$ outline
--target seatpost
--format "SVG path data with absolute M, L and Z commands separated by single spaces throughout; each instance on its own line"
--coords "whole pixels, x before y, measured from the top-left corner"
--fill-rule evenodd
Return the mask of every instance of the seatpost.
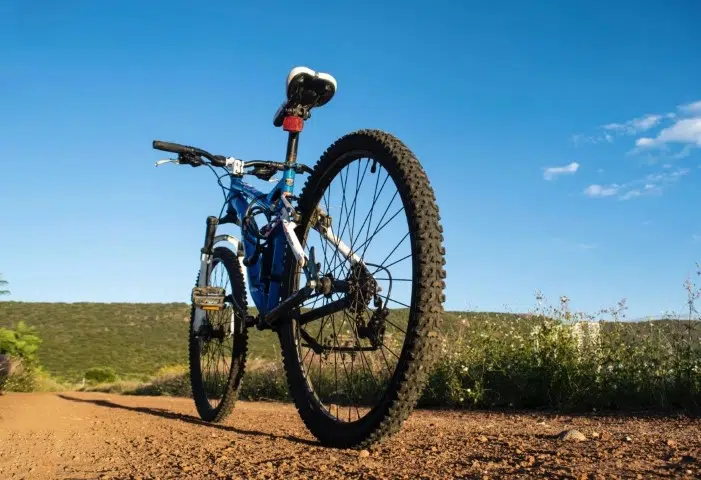
M 297 158 L 298 144 L 299 132 L 294 131 L 290 131 L 288 135 L 287 147 L 286 158 L 286 164 L 291 166 L 296 162 Z
M 285 131 L 289 132 L 288 139 L 286 157 L 286 163 L 290 166 L 296 163 L 297 157 L 298 142 L 299 134 L 302 130 L 304 125 L 304 121 L 302 117 L 290 115 L 284 118 L 282 127 Z
M 283 188 L 283 195 L 293 195 L 295 174 L 294 166 L 297 160 L 298 143 L 299 133 L 302 131 L 304 124 L 303 118 L 296 116 L 286 116 L 283 121 L 283 130 L 288 131 L 288 137 L 285 168 L 283 176 L 285 182 Z

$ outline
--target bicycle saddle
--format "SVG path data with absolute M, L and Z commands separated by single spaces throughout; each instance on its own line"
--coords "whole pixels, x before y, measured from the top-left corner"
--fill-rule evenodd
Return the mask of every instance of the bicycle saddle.
M 277 127 L 281 126 L 284 118 L 288 111 L 294 111 L 305 114 L 312 108 L 322 106 L 329 102 L 336 92 L 337 87 L 337 83 L 334 77 L 327 73 L 317 72 L 301 65 L 294 68 L 289 72 L 286 83 L 286 91 L 287 99 L 276 112 L 273 123 Z

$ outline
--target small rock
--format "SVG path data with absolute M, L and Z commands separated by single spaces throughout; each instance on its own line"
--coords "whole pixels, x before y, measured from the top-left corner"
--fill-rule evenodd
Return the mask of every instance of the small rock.
M 327 466 L 326 465 L 323 465 L 319 466 L 319 471 L 323 471 L 322 472 L 327 470 Z
M 433 446 L 432 446 L 430 450 L 433 452 L 436 452 L 438 450 L 437 447 Z
M 666 442 L 667 446 L 672 447 L 670 448 L 675 448 L 677 444 L 675 443 L 677 442 L 671 439 L 668 439 Z
M 601 435 L 597 432 L 592 432 L 591 435 L 592 438 L 599 438 L 600 436 Z
M 483 443 L 486 443 L 488 440 L 486 436 L 483 435 L 479 437 L 478 440 Z
M 362 458 L 366 458 L 370 456 L 370 452 L 367 450 L 362 450 L 359 452 L 359 456 Z
M 587 440 L 586 438 L 580 431 L 573 429 L 563 431 L 559 434 L 559 438 L 564 441 L 575 441 L 579 442 Z
M 627 442 L 632 442 L 632 438 L 629 436 L 627 436 L 623 439 Z

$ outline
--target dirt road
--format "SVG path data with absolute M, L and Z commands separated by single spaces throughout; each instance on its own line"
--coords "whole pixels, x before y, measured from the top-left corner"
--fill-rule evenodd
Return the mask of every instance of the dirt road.
M 161 397 L 131 397 L 115 395 L 78 393 L 48 394 L 7 394 L 0 397 L 0 479 L 85 479 L 108 478 L 131 479 L 166 478 L 488 478 L 701 478 L 701 420 L 678 416 L 667 418 L 647 417 L 560 416 L 554 414 L 416 411 L 398 435 L 368 452 L 324 449 L 307 433 L 292 406 L 273 403 L 238 403 L 233 415 L 221 425 L 204 424 L 197 419 L 191 400 Z M 577 429 L 588 438 L 582 442 L 560 440 L 556 435 L 569 427 Z

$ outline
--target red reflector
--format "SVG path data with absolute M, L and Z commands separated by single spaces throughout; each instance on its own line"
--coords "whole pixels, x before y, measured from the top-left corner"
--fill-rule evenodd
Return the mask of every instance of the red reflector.
M 290 132 L 301 132 L 303 128 L 304 122 L 302 118 L 294 116 L 289 116 L 284 118 L 282 128 L 283 126 L 283 130 Z

